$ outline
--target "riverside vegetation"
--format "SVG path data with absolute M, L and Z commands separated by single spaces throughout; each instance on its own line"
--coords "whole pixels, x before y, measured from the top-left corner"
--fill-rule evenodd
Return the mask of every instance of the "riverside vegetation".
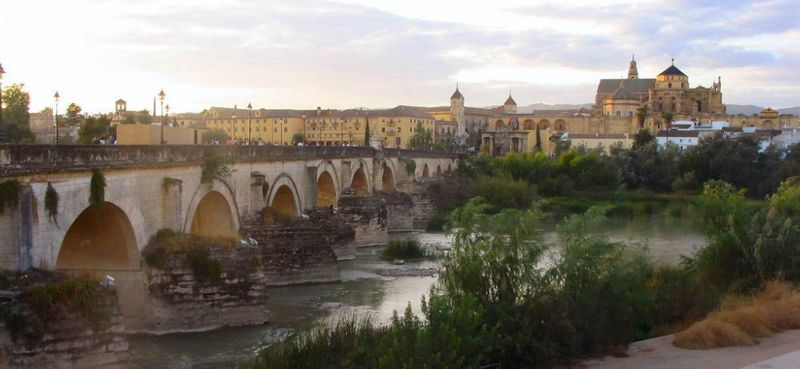
M 444 256 L 437 284 L 423 299 L 419 316 L 408 307 L 403 314 L 396 313 L 387 326 L 354 317 L 271 346 L 241 368 L 472 368 L 498 363 L 505 367 L 546 368 L 573 362 L 577 358 L 619 351 L 632 341 L 684 330 L 695 322 L 702 321 L 684 332 L 681 341 L 695 348 L 724 344 L 720 321 L 756 338 L 781 329 L 795 328 L 792 303 L 798 301 L 793 286 L 800 280 L 800 181 L 794 175 L 798 169 L 797 152 L 757 151 L 757 143 L 745 137 L 730 142 L 715 138 L 704 140 L 700 148 L 680 152 L 672 148 L 656 151 L 652 139 L 641 133 L 633 150 L 612 151 L 610 156 L 594 150 L 565 150 L 552 158 L 540 153 L 511 154 L 503 158 L 480 157 L 460 164 L 459 172 L 471 184 L 459 195 L 451 191 L 441 200 L 452 209 L 445 223 L 455 236 L 450 254 Z M 685 257 L 678 266 L 656 265 L 650 259 L 645 248 L 612 241 L 594 232 L 609 213 L 620 212 L 615 200 L 629 201 L 625 215 L 639 215 L 638 204 L 642 198 L 664 202 L 662 211 L 685 214 L 688 207 L 709 242 L 695 256 Z M 589 208 L 584 213 L 567 215 L 557 228 L 559 244 L 551 249 L 542 239 L 542 222 L 554 208 Z M 580 204 L 568 195 L 605 193 Z M 765 328 L 736 325 L 757 316 Z M 669 210 L 673 199 L 682 204 L 675 210 Z

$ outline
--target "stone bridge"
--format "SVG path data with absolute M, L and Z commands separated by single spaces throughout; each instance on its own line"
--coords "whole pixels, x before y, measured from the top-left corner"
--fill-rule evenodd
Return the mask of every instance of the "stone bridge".
M 162 228 L 208 236 L 236 236 L 243 216 L 268 206 L 286 216 L 297 216 L 307 210 L 334 205 L 347 188 L 359 195 L 380 191 L 394 191 L 426 177 L 435 177 L 456 168 L 456 154 L 402 150 L 377 150 L 365 147 L 222 146 L 92 146 L 0 145 L 0 181 L 17 180 L 21 185 L 16 207 L 8 207 L 0 212 L 0 268 L 18 270 L 34 267 L 49 270 L 133 271 L 139 269 L 141 251 L 156 232 Z M 203 154 L 210 150 L 234 159 L 231 176 L 201 182 L 203 170 L 210 168 Z M 102 173 L 106 183 L 104 201 L 96 206 L 90 206 L 90 186 L 93 168 Z M 60 197 L 55 215 L 47 208 L 45 199 L 49 184 Z

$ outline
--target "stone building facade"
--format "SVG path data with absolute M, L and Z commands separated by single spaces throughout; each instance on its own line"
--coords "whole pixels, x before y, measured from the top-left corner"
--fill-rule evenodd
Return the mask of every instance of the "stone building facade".
M 721 78 L 711 83 L 711 87 L 698 86 L 694 88 L 690 87 L 688 76 L 673 64 L 667 68 L 654 78 L 640 79 L 635 59 L 631 59 L 627 79 L 600 79 L 595 100 L 595 113 L 610 116 L 622 117 L 626 116 L 633 117 L 639 107 L 646 107 L 651 113 L 658 113 L 667 111 L 677 115 L 701 117 L 724 115 L 726 111 L 725 107 L 722 103 Z

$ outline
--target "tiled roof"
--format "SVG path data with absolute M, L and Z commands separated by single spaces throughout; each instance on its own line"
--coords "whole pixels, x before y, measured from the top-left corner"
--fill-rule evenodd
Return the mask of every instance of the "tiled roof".
M 664 130 L 660 130 L 655 137 L 669 137 L 684 138 L 688 138 L 699 137 L 700 131 L 683 131 L 671 130 L 668 132 Z
M 622 85 L 628 93 L 633 95 L 647 93 L 649 89 L 655 87 L 655 79 L 601 79 L 598 86 L 597 93 L 600 94 L 614 94 L 620 87 Z
M 687 76 L 682 71 L 673 65 L 672 65 L 659 74 L 659 76 L 663 75 L 666 76 L 670 75 L 677 76 Z

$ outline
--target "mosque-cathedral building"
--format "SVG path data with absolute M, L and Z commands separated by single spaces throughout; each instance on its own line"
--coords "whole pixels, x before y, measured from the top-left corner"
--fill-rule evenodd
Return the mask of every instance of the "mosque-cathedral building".
M 480 136 L 480 145 L 488 147 L 489 153 L 502 154 L 509 151 L 529 151 L 538 146 L 545 151 L 553 150 L 554 138 L 568 132 L 573 137 L 586 138 L 591 137 L 595 141 L 627 139 L 644 127 L 655 133 L 666 127 L 660 113 L 670 111 L 673 115 L 673 121 L 682 120 L 705 123 L 722 120 L 730 122 L 732 127 L 755 127 L 761 129 L 800 127 L 800 120 L 797 116 L 780 114 L 769 107 L 756 116 L 728 115 L 722 100 L 721 77 L 711 83 L 710 87 L 699 86 L 691 87 L 688 76 L 673 63 L 654 78 L 639 78 L 636 61 L 632 58 L 628 70 L 628 78 L 612 79 L 600 79 L 593 109 L 567 110 L 546 110 L 523 114 L 517 113 L 517 104 L 510 94 L 502 105 L 492 109 L 465 107 L 465 97 L 457 87 L 451 98 L 449 109 L 443 107 L 426 109 L 439 121 L 463 121 L 474 144 Z M 644 106 L 648 113 L 643 125 L 639 126 L 637 111 Z M 537 126 L 539 131 L 537 140 Z

